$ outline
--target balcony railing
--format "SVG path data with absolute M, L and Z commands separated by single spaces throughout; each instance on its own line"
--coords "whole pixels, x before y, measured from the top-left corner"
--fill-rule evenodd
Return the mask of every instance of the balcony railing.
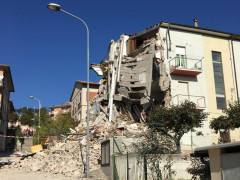
M 202 72 L 202 59 L 194 59 L 186 58 L 176 57 L 169 61 L 170 73 L 170 74 L 175 75 L 195 76 L 196 76 Z
M 173 97 L 172 98 L 171 104 L 174 106 L 182 105 L 180 104 L 183 103 L 185 101 L 190 101 L 196 104 L 196 109 L 200 110 L 204 110 L 206 107 L 205 97 L 203 96 L 199 96 L 187 95 L 183 95 L 179 94 Z

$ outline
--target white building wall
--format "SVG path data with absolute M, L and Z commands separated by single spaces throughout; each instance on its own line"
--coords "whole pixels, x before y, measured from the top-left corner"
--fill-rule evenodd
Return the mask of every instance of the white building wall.
M 171 46 L 171 50 L 169 51 L 170 47 L 169 46 L 169 39 L 166 33 L 168 29 L 160 28 L 160 34 L 162 38 L 165 38 L 164 47 L 164 53 L 165 61 L 169 75 L 171 79 L 171 94 L 173 98 L 177 95 L 182 93 L 179 87 L 179 82 L 187 82 L 189 89 L 189 95 L 198 96 L 205 96 L 205 104 L 206 108 L 203 112 L 208 112 L 207 105 L 208 103 L 206 83 L 206 79 L 204 67 L 204 55 L 203 50 L 202 35 L 186 32 L 174 30 L 170 30 Z M 202 60 L 202 73 L 194 77 L 190 76 L 170 75 L 170 70 L 169 63 L 172 59 L 176 57 L 176 48 L 177 46 L 181 47 L 185 47 L 186 53 L 186 58 L 197 59 Z M 201 146 L 211 145 L 211 131 L 209 127 L 209 118 L 204 123 L 202 128 L 195 129 L 199 131 L 203 132 L 203 136 L 196 136 L 196 132 L 190 132 L 184 135 L 181 141 L 182 149 L 191 150 L 196 147 Z
M 128 55 L 127 52 L 128 52 L 127 49 L 127 41 L 129 38 L 129 36 L 124 34 L 122 35 L 121 35 L 120 39 L 124 40 L 123 41 L 124 45 L 123 44 L 122 56 L 127 56 Z

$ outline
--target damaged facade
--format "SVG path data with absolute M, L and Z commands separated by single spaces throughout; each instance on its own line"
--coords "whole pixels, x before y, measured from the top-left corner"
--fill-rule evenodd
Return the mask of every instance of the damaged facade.
M 154 104 L 161 104 L 167 107 L 180 105 L 183 101 L 188 100 L 193 102 L 197 105 L 197 110 L 202 110 L 209 113 L 209 108 L 211 108 L 211 113 L 217 115 L 221 114 L 223 106 L 218 106 L 219 102 L 223 104 L 230 100 L 234 101 L 238 99 L 236 83 L 238 79 L 234 77 L 235 70 L 232 66 L 240 61 L 239 56 L 233 62 L 233 55 L 236 49 L 229 49 L 230 41 L 234 41 L 236 47 L 239 42 L 240 36 L 218 31 L 183 25 L 166 22 L 162 22 L 158 24 L 138 33 L 131 35 L 123 34 L 117 42 L 111 41 L 106 55 L 100 64 L 92 64 L 91 68 L 95 70 L 102 77 L 98 95 L 94 97 L 92 104 L 97 108 L 96 114 L 101 113 L 104 120 L 117 123 L 120 116 L 133 122 L 142 122 L 146 121 L 146 116 Z M 214 115 L 210 116 L 204 123 L 202 128 L 196 130 L 202 132 L 204 136 L 198 136 L 193 132 L 184 135 L 181 141 L 182 150 L 191 151 L 196 147 L 212 144 L 218 135 L 214 135 L 209 127 L 209 123 Z M 215 73 L 213 61 L 213 52 L 222 53 L 222 67 L 224 72 L 220 72 Z M 218 100 L 224 95 L 218 90 L 222 88 L 227 98 Z M 219 83 L 219 78 L 226 82 L 224 87 Z M 211 37 L 214 42 L 209 47 L 208 42 Z M 105 58 L 109 56 L 109 61 Z M 207 100 L 210 96 L 211 101 Z M 228 43 L 228 46 L 223 45 Z M 210 68 L 211 70 L 205 71 Z
M 109 47 L 109 60 L 104 59 L 99 66 L 102 70 L 102 78 L 98 96 L 94 98 L 96 103 L 100 103 L 100 105 L 107 108 L 106 110 L 109 121 L 114 121 L 114 119 L 119 113 L 128 116 L 128 118 L 137 122 L 144 122 L 146 119 L 146 113 L 150 108 L 153 103 L 160 103 L 168 105 L 170 104 L 169 99 L 170 79 L 166 71 L 166 65 L 163 61 L 164 57 L 162 54 L 161 58 L 157 58 L 157 53 L 162 51 L 161 47 L 156 47 L 157 39 L 155 38 L 157 31 L 153 33 L 136 36 L 122 35 L 117 42 L 112 41 Z
M 68 136 L 66 144 L 58 143 L 49 151 L 45 149 L 45 153 L 37 153 L 34 162 L 31 158 L 28 163 L 14 163 L 12 167 L 21 167 L 33 170 L 36 164 L 40 164 L 43 171 L 51 171 L 69 176 L 78 176 L 86 172 L 87 141 L 90 140 L 90 165 L 91 171 L 98 170 L 101 163 L 101 168 L 107 177 L 113 177 L 113 154 L 121 152 L 125 154 L 133 152 L 132 144 L 147 131 L 143 123 L 146 119 L 154 104 L 161 104 L 166 107 L 177 106 L 186 100 L 194 102 L 198 109 L 209 113 L 208 119 L 204 122 L 203 127 L 196 130 L 202 132 L 203 136 L 199 136 L 194 132 L 190 132 L 184 135 L 181 140 L 181 150 L 187 152 L 192 152 L 194 148 L 214 144 L 219 136 L 209 129 L 209 120 L 222 114 L 222 108 L 226 107 L 228 101 L 239 101 L 240 83 L 240 70 L 236 68 L 240 63 L 240 36 L 208 29 L 165 22 L 158 24 L 138 33 L 131 35 L 122 34 L 117 42 L 111 41 L 106 55 L 100 64 L 92 64 L 91 69 L 95 70 L 98 75 L 102 77 L 100 84 L 96 83 L 90 83 L 90 99 L 91 103 L 90 116 L 90 138 L 86 137 L 86 81 L 77 81 L 73 89 L 70 100 L 72 104 L 72 117 L 80 122 L 76 130 Z M 231 132 L 231 141 L 239 141 L 240 134 L 237 130 Z M 48 164 L 37 162 L 48 154 L 52 162 Z M 186 163 L 175 162 L 177 169 L 182 168 L 186 171 Z M 188 178 L 184 173 L 179 179 Z M 121 169 L 128 169 L 120 163 Z M 139 171 L 145 172 L 139 167 Z M 72 156 L 74 161 L 70 161 Z M 129 169 L 134 170 L 131 166 Z

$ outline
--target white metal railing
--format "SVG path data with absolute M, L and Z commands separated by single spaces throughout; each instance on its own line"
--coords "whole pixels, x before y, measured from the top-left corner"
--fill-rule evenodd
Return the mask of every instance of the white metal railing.
M 183 103 L 185 101 L 190 101 L 194 103 L 195 103 L 197 108 L 206 108 L 206 106 L 205 97 L 203 96 L 201 96 L 187 95 L 178 94 L 172 97 L 172 101 L 171 102 L 173 106 L 177 106 L 182 104 L 180 103 Z
M 169 61 L 170 72 L 174 71 L 176 69 L 185 69 L 196 70 L 200 70 L 201 72 L 202 68 L 202 59 L 196 59 L 177 57 L 175 57 Z

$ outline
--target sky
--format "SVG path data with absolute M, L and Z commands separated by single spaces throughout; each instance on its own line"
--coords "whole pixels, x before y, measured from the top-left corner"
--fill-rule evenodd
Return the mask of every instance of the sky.
M 107 51 L 108 46 L 111 40 L 117 41 L 122 33 L 133 34 L 143 30 L 162 21 L 190 25 L 194 25 L 193 19 L 197 17 L 199 27 L 240 34 L 240 0 L 167 0 L 165 1 L 159 0 L 65 0 L 0 0 L 0 64 L 5 64 L 10 65 L 15 91 L 10 95 L 10 99 L 13 101 L 15 108 L 28 107 L 38 107 L 38 102 L 29 98 L 29 96 L 33 96 L 41 100 L 41 105 L 47 107 L 61 104 L 69 100 L 76 80 L 87 81 L 86 33 L 86 29 L 81 22 L 61 12 L 52 11 L 46 8 L 48 3 L 56 3 L 61 5 L 62 9 L 71 13 L 81 18 L 87 23 L 90 33 L 90 63 L 99 63 L 104 57 Z M 98 82 L 100 78 L 90 69 L 90 81 L 94 82 Z

